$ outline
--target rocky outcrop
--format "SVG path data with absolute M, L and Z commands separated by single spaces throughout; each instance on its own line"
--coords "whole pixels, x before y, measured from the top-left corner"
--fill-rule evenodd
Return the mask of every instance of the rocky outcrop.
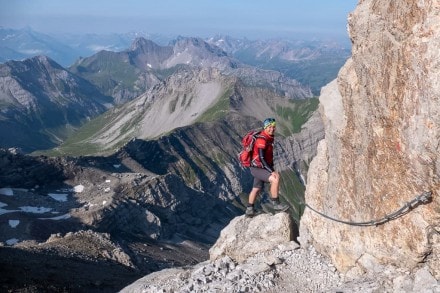
M 301 244 L 313 244 L 319 251 L 329 256 L 340 271 L 362 272 L 375 270 L 380 265 L 391 264 L 412 270 L 422 262 L 426 262 L 431 273 L 438 279 L 440 275 L 440 199 L 439 143 L 440 135 L 440 89 L 438 81 L 440 70 L 438 65 L 440 38 L 439 3 L 435 1 L 369 1 L 363 0 L 349 18 L 349 31 L 353 44 L 352 57 L 341 70 L 337 79 L 322 90 L 320 100 L 325 129 L 325 139 L 320 142 L 317 155 L 310 167 L 306 196 L 307 204 L 328 217 L 323 217 L 307 207 L 301 221 Z M 421 194 L 427 201 L 416 201 Z M 391 214 L 403 207 L 402 213 Z M 376 218 L 384 220 L 375 223 Z
M 287 213 L 280 213 L 274 216 L 267 214 L 263 214 L 258 216 L 253 219 L 247 218 L 244 215 L 233 219 L 228 226 L 223 229 L 217 241 L 209 250 L 211 260 L 216 260 L 224 256 L 228 256 L 239 263 L 256 254 L 267 251 L 278 244 L 285 244 L 293 240 L 292 221 Z M 266 224 L 270 222 L 270 225 Z
M 121 290 L 121 292 L 300 292 L 326 292 L 338 286 L 341 280 L 339 274 L 329 262 L 316 253 L 313 248 L 302 250 L 296 242 L 292 241 L 291 222 L 290 217 L 285 212 L 274 215 L 262 214 L 253 218 L 235 217 L 223 231 L 216 243 L 210 250 L 210 260 L 193 266 L 163 270 L 146 276 Z
M 286 213 L 273 215 L 259 215 L 251 219 L 241 216 L 236 218 L 223 230 L 221 235 L 210 251 L 210 260 L 191 266 L 168 269 L 152 273 L 123 288 L 121 292 L 230 292 L 365 292 L 369 293 L 380 292 L 437 292 L 440 287 L 436 280 L 425 267 L 418 269 L 412 274 L 408 270 L 397 269 L 392 266 L 378 266 L 376 271 L 360 277 L 356 277 L 344 275 L 337 271 L 328 258 L 315 251 L 313 245 L 306 248 L 299 246 L 297 242 L 288 240 L 285 236 L 290 234 L 290 228 L 282 223 L 288 222 Z

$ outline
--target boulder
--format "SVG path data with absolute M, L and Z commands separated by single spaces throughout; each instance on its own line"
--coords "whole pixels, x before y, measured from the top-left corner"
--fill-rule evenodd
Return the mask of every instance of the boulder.
M 282 212 L 274 215 L 268 214 L 261 214 L 252 218 L 247 218 L 243 215 L 235 218 L 222 230 L 220 236 L 216 242 L 209 250 L 210 260 L 214 261 L 222 257 L 227 256 L 239 263 L 254 255 L 270 250 L 280 244 L 287 244 L 292 240 L 293 236 L 292 226 L 293 222 L 287 213 Z

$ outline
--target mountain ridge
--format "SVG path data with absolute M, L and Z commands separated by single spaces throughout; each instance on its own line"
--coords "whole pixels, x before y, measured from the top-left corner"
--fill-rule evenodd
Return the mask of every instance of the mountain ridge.
M 137 38 L 129 49 L 119 52 L 112 52 L 102 51 L 90 57 L 81 59 L 71 66 L 69 70 L 87 79 L 96 85 L 105 93 L 114 97 L 118 103 L 123 103 L 136 97 L 174 73 L 182 67 L 216 68 L 226 75 L 231 75 L 239 77 L 250 84 L 264 85 L 293 98 L 305 98 L 313 96 L 310 89 L 274 70 L 261 70 L 255 67 L 249 66 L 229 56 L 221 49 L 206 42 L 199 38 L 180 38 L 166 46 L 160 46 L 142 38 Z M 291 90 L 292 86 L 297 89 Z
M 293 115 L 294 108 L 299 107 L 295 101 L 284 96 L 280 96 L 268 89 L 252 86 L 247 86 L 238 78 L 231 76 L 223 76 L 219 70 L 212 68 L 205 69 L 192 68 L 178 70 L 162 83 L 154 87 L 134 100 L 112 109 L 95 119 L 89 122 L 80 129 L 63 144 L 56 148 L 56 152 L 68 153 L 84 144 L 92 155 L 94 149 L 106 152 L 114 150 L 133 138 L 144 139 L 155 139 L 177 128 L 197 123 L 214 121 L 226 116 L 231 112 L 263 120 L 265 116 L 270 115 L 278 119 L 280 133 L 286 135 L 293 133 L 299 129 L 294 130 L 296 124 L 302 125 L 310 117 L 306 114 L 314 111 L 312 99 L 303 103 L 312 107 L 304 113 L 305 117 L 299 119 Z
M 98 89 L 87 81 L 70 73 L 48 57 L 38 56 L 24 61 L 10 61 L 4 64 L 0 64 L 0 77 L 1 85 L 0 92 L 1 110 L 1 147 L 19 147 L 26 151 L 30 151 L 52 147 L 64 139 L 85 121 L 107 110 L 112 101 L 110 97 L 102 95 Z M 33 145 L 29 145 L 29 141 L 33 141 Z
M 93 96 L 97 103 L 101 103 L 107 109 L 115 105 L 122 104 L 146 93 L 155 96 L 154 91 L 160 88 L 164 82 L 171 82 L 178 86 L 178 80 L 181 73 L 202 70 L 201 68 L 215 68 L 204 71 L 209 75 L 216 70 L 228 79 L 240 78 L 243 83 L 261 88 L 267 88 L 269 96 L 274 91 L 289 98 L 300 99 L 311 97 L 310 90 L 304 87 L 299 83 L 283 76 L 275 71 L 264 71 L 244 65 L 228 57 L 226 53 L 216 47 L 211 46 L 200 38 L 181 38 L 175 41 L 174 46 L 160 46 L 142 38 L 138 38 L 133 44 L 131 49 L 120 52 L 102 51 L 88 58 L 81 59 L 72 67 L 66 70 L 49 58 L 40 56 L 22 61 L 11 61 L 2 65 L 4 69 L 3 101 L 7 102 L 10 97 L 21 97 L 20 91 L 39 93 L 38 99 L 28 94 L 23 95 L 24 102 L 33 104 L 36 110 L 40 107 L 39 103 L 45 103 L 45 97 L 52 97 L 48 103 L 54 103 L 58 96 L 60 105 L 65 105 L 60 101 L 66 97 L 80 101 L 73 92 L 73 85 L 81 99 L 87 99 L 87 95 Z M 52 122 L 58 129 L 34 129 L 31 123 L 18 124 L 9 117 L 5 117 L 5 123 L 17 124 L 17 133 L 27 133 L 33 142 L 39 135 L 42 144 L 42 149 L 55 146 L 74 133 L 84 119 L 68 122 L 65 117 L 76 115 L 74 109 L 67 110 L 52 106 L 50 118 Z M 207 95 L 210 90 L 205 82 L 204 88 L 194 89 L 186 88 L 187 92 L 180 95 L 199 96 L 194 91 L 204 91 Z M 26 135 L 20 139 L 20 144 L 13 145 L 13 136 L 5 147 L 21 147 L 26 151 L 30 149 L 26 147 Z M 39 72 L 40 79 L 30 82 L 32 76 L 24 76 L 26 70 L 33 70 Z M 91 119 L 104 111 L 98 110 L 82 118 Z M 17 81 L 12 88 L 6 79 L 11 77 Z M 44 142 L 44 134 L 40 135 L 41 131 L 48 131 L 49 141 Z M 23 68 L 18 71 L 7 71 L 8 66 Z M 96 107 L 91 105 L 86 107 L 85 114 Z M 176 117 L 176 126 L 186 125 Z M 226 87 L 215 91 L 227 91 Z M 200 106 L 205 103 L 197 103 L 193 106 Z M 155 135 L 160 135 L 160 131 L 156 131 Z M 168 85 L 168 89 L 172 92 L 172 88 Z M 26 90 L 29 85 L 34 87 Z M 32 116 L 41 117 L 36 113 Z M 63 135 L 63 129 L 68 131 Z M 31 150 L 38 150 L 38 146 Z M 177 99 L 172 107 L 176 106 Z M 1 107 L 13 107 L 5 105 Z M 79 86 L 85 87 L 80 90 Z M 104 93 L 100 94 L 98 90 Z

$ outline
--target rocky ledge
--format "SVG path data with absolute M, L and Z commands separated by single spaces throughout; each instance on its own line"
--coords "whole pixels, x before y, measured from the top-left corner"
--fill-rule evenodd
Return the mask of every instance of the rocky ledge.
M 223 231 L 217 242 L 210 250 L 210 260 L 191 266 L 167 269 L 149 274 L 121 290 L 122 293 L 135 292 L 271 292 L 424 292 L 439 292 L 440 285 L 437 281 L 429 272 L 428 268 L 422 265 L 414 271 L 410 271 L 390 266 L 377 267 L 377 271 L 354 276 L 346 275 L 339 273 L 329 259 L 316 251 L 312 245 L 303 249 L 292 234 L 290 217 L 285 213 L 281 213 L 274 215 L 262 214 L 250 219 L 243 216 L 235 217 Z

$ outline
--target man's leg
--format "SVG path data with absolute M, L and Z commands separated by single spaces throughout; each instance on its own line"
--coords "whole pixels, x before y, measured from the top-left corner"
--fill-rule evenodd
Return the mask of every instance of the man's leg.
M 270 190 L 271 198 L 273 199 L 278 198 L 279 189 L 280 177 L 279 173 L 275 171 L 270 175 L 269 179 L 268 179 L 271 185 L 270 186 Z
M 261 189 L 256 187 L 253 187 L 249 195 L 248 203 L 252 205 L 255 203 L 256 198 L 258 195 Z
M 279 194 L 280 176 L 278 172 L 274 172 L 270 175 L 269 180 L 270 184 L 271 183 L 270 189 L 272 206 L 275 211 L 284 211 L 286 210 L 290 207 L 280 202 L 279 198 Z
M 248 203 L 245 214 L 247 218 L 248 217 L 252 217 L 256 215 L 257 213 L 254 206 L 256 198 L 258 195 L 261 189 L 262 188 L 255 187 L 254 186 L 249 195 Z

